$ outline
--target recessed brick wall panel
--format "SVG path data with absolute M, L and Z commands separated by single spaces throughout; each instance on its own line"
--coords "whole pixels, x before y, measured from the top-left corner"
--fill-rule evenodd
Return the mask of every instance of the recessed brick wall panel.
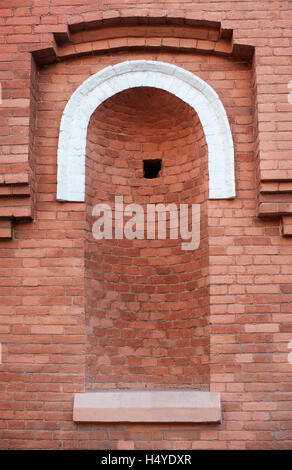
M 291 174 L 291 105 L 288 101 L 288 84 L 291 79 L 291 1 L 234 2 L 160 2 L 131 4 L 107 0 L 98 9 L 95 2 L 57 0 L 53 1 L 14 0 L 1 9 L 0 78 L 4 103 L 0 105 L 1 186 L 0 255 L 0 341 L 2 345 L 2 363 L 0 367 L 0 447 L 7 449 L 291 449 L 291 365 L 288 361 L 291 334 L 291 225 L 288 208 Z M 145 91 L 125 92 L 98 108 L 91 119 L 88 133 L 86 203 L 56 203 L 58 130 L 63 110 L 72 93 L 85 79 L 107 66 L 127 60 L 157 60 L 172 63 L 193 72 L 213 87 L 226 109 L 235 145 L 236 196 L 234 200 L 207 201 L 206 156 L 200 127 L 195 112 L 178 100 L 158 90 L 152 91 L 155 101 L 173 110 L 173 129 L 181 130 L 181 122 L 186 123 L 187 134 L 171 138 L 169 125 L 160 125 L 166 142 L 181 142 L 191 136 L 200 139 L 186 143 L 205 177 L 197 176 L 199 195 L 188 186 L 190 178 L 174 184 L 170 175 L 165 176 L 168 193 L 195 203 L 202 193 L 204 242 L 193 256 L 200 275 L 203 304 L 194 318 L 197 330 L 202 319 L 204 360 L 200 355 L 198 376 L 192 361 L 187 366 L 186 355 L 167 354 L 171 349 L 192 348 L 190 356 L 196 360 L 195 341 L 189 341 L 187 322 L 173 307 L 177 300 L 166 301 L 169 318 L 152 320 L 167 323 L 167 329 L 152 329 L 170 334 L 166 349 L 163 338 L 154 338 L 157 351 L 163 351 L 154 364 L 152 351 L 143 356 L 120 355 L 121 365 L 115 352 L 118 317 L 126 311 L 133 316 L 136 308 L 125 295 L 144 296 L 145 292 L 135 292 L 139 275 L 148 289 L 147 296 L 179 294 L 184 278 L 167 282 L 166 273 L 156 274 L 170 291 L 152 293 L 154 282 L 150 261 L 159 250 L 171 250 L 171 255 L 183 259 L 175 245 L 145 247 L 127 246 L 137 263 L 121 264 L 123 246 L 97 243 L 90 238 L 90 210 L 102 189 L 104 199 L 112 198 L 116 189 L 130 199 L 139 194 L 143 205 L 157 194 L 140 194 L 142 174 L 138 186 L 124 184 L 125 170 L 135 172 L 128 162 L 143 160 L 135 119 L 128 119 L 129 103 L 135 104 Z M 73 394 L 108 387 L 143 387 L 162 387 L 208 389 L 222 393 L 223 424 L 77 424 L 72 422 Z M 197 30 L 192 37 L 165 32 L 163 48 L 161 38 L 145 32 L 142 50 L 131 35 L 126 47 L 121 34 L 100 40 L 93 56 L 85 47 L 90 39 L 82 36 L 84 29 L 96 43 L 102 21 L 115 30 L 120 18 L 137 27 L 136 16 L 140 24 L 179 28 L 189 25 Z M 96 303 L 90 303 L 89 289 L 96 296 L 117 295 L 116 317 L 108 328 L 109 309 L 101 316 L 105 323 L 96 325 L 96 336 L 92 335 L 91 315 Z M 91 268 L 88 261 L 100 249 L 99 256 L 106 261 L 106 246 L 113 248 L 108 271 Z M 73 55 L 57 63 L 32 66 L 30 50 L 42 50 L 42 64 L 55 60 L 54 48 L 60 53 Z M 125 279 L 113 289 L 115 278 L 101 279 L 103 286 L 95 287 L 97 275 L 113 275 L 113 265 Z M 152 126 L 147 152 L 151 159 L 156 152 L 174 151 L 173 147 L 156 150 Z M 139 346 L 146 339 L 132 326 L 126 341 L 139 338 Z M 138 313 L 148 319 L 147 298 L 141 297 Z M 118 120 L 128 128 L 127 140 L 119 140 Z M 180 338 L 170 323 L 182 320 Z M 230 30 L 233 44 L 242 45 L 230 56 Z M 99 369 L 91 361 L 95 351 L 98 360 L 104 360 Z M 69 24 L 74 48 L 65 40 Z M 97 162 L 106 147 L 108 161 Z M 15 177 L 28 174 L 29 185 Z M 255 47 L 253 61 L 245 45 Z M 150 179 L 146 188 L 157 188 Z M 185 273 L 193 273 L 190 261 Z M 109 129 L 114 108 L 113 129 Z M 141 40 L 139 27 L 135 38 Z M 150 336 L 149 324 L 144 331 Z M 149 307 L 153 312 L 154 298 Z M 124 116 L 117 120 L 118 111 Z

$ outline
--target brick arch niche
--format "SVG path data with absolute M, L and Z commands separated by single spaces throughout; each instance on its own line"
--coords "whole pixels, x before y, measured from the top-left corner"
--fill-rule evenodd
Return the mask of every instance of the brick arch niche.
M 173 65 L 156 61 L 140 60 L 120 63 L 102 70 L 89 78 L 75 91 L 65 108 L 61 121 L 58 151 L 58 200 L 85 201 L 87 221 L 85 261 L 86 362 L 85 383 L 86 393 L 75 397 L 74 420 L 109 420 L 113 419 L 112 413 L 101 418 L 100 409 L 107 409 L 108 393 L 101 400 L 100 391 L 105 390 L 150 390 L 157 389 L 194 390 L 198 393 L 207 393 L 205 408 L 211 410 L 210 400 L 215 399 L 213 419 L 219 420 L 218 396 L 207 395 L 210 387 L 208 318 L 209 314 L 207 199 L 233 198 L 235 194 L 233 144 L 229 123 L 223 106 L 216 92 L 205 82 L 191 73 Z M 123 196 L 125 204 L 142 204 L 145 214 L 148 203 L 200 205 L 200 247 L 192 252 L 182 250 L 182 239 L 150 240 L 146 238 L 130 240 L 126 239 L 95 240 L 92 233 L 94 205 L 101 202 L 113 205 L 116 196 Z M 166 400 L 172 413 L 176 408 L 172 420 L 213 420 L 208 414 L 201 414 L 201 399 L 192 399 L 195 414 L 185 414 L 184 400 L 172 394 Z M 128 419 L 131 400 L 127 392 L 118 399 L 116 393 L 110 398 L 109 409 L 115 409 L 121 420 Z M 153 415 L 153 404 L 162 401 L 162 409 L 156 410 L 162 421 L 166 419 L 161 395 L 151 393 L 147 414 Z M 143 408 L 144 397 L 137 395 L 135 410 L 131 409 L 134 421 L 144 419 Z M 145 162 L 160 162 L 157 178 L 145 178 Z M 98 393 L 95 401 L 93 393 Z M 130 405 L 122 405 L 129 400 Z
M 101 104 L 91 116 L 87 132 L 86 149 L 86 177 L 85 194 L 86 216 L 85 272 L 86 357 L 85 374 L 85 393 L 75 396 L 74 417 L 75 421 L 142 421 L 220 421 L 220 407 L 218 394 L 210 393 L 209 347 L 208 220 L 208 149 L 202 124 L 195 110 L 172 93 L 153 87 L 134 87 L 116 94 Z M 182 250 L 182 238 L 170 239 L 169 235 L 164 239 L 108 239 L 96 240 L 91 232 L 94 223 L 93 208 L 98 202 L 107 203 L 113 209 L 116 195 L 123 197 L 124 204 L 139 203 L 145 211 L 148 203 L 177 204 L 200 205 L 200 245 L 196 250 L 188 251 Z M 161 169 L 155 178 L 146 178 L 143 162 L 160 161 Z M 191 393 L 190 402 L 186 408 L 185 393 Z
M 85 201 L 87 222 L 85 253 L 86 370 L 85 375 L 85 394 L 75 395 L 74 417 L 75 421 L 98 420 L 113 420 L 113 414 L 101 417 L 100 409 L 108 409 L 115 409 L 120 421 L 126 419 L 133 413 L 133 422 L 145 418 L 143 411 L 144 395 L 135 397 L 136 408 L 129 410 L 129 392 L 118 399 L 116 394 L 109 398 L 108 391 L 101 400 L 101 390 L 157 390 L 145 401 L 149 401 L 147 414 L 158 420 L 199 421 L 220 420 L 220 408 L 217 395 L 210 392 L 208 320 L 209 316 L 207 200 L 212 199 L 233 198 L 235 194 L 233 141 L 226 112 L 216 92 L 204 81 L 183 69 L 173 65 L 156 61 L 140 60 L 120 63 L 102 70 L 89 78 L 76 90 L 66 105 L 61 121 L 58 150 L 58 199 L 68 201 Z M 200 243 L 198 249 L 191 252 L 182 250 L 182 239 L 125 239 L 95 240 L 92 233 L 94 205 L 101 202 L 113 204 L 116 196 L 123 196 L 125 204 L 137 203 L 143 206 L 145 212 L 149 203 L 200 205 Z M 146 178 L 143 166 L 145 162 L 158 161 L 161 168 L 156 178 Z M 182 390 L 205 394 L 191 398 L 190 413 L 186 413 L 184 400 L 176 394 Z M 173 418 L 167 418 L 159 389 L 176 390 L 165 398 Z M 163 404 L 152 414 L 159 400 Z
M 209 349 L 208 223 L 207 204 L 208 198 L 231 198 L 235 195 L 233 143 L 227 116 L 218 96 L 209 85 L 191 74 L 175 66 L 151 61 L 136 61 L 116 65 L 104 70 L 87 80 L 73 95 L 66 106 L 61 123 L 58 153 L 58 199 L 85 200 L 86 208 L 85 283 L 86 351 L 85 394 L 75 395 L 74 420 L 109 420 L 114 418 L 100 415 L 100 408 L 107 407 L 100 395 L 101 390 L 157 390 L 174 389 L 176 393 L 165 398 L 174 415 L 171 420 L 220 420 L 218 395 L 210 394 Z M 126 239 L 95 240 L 92 234 L 94 205 L 101 202 L 110 204 L 113 210 L 115 196 L 123 196 L 125 204 L 138 203 L 146 210 L 148 203 L 200 205 L 200 246 L 194 251 L 183 251 L 181 238 L 164 240 Z M 184 416 L 184 401 L 175 394 L 187 390 L 208 394 L 193 398 L 193 409 Z M 161 167 L 156 178 L 146 178 L 143 166 L 145 162 L 158 161 Z M 143 408 L 144 397 L 138 396 L 132 421 L 144 419 Z M 127 393 L 114 405 L 117 394 L 110 398 L 109 409 L 122 410 L 121 402 L 129 400 Z M 163 405 L 155 419 L 166 421 Z M 161 395 L 150 396 L 152 415 L 154 402 L 161 400 Z M 204 414 L 201 410 L 201 400 L 206 400 Z M 89 403 L 94 397 L 97 392 L 97 402 Z M 96 405 L 99 413 L 93 417 Z
M 161 388 L 189 388 L 206 391 L 209 387 L 209 337 L 207 329 L 209 300 L 208 279 L 207 205 L 208 193 L 208 155 L 205 136 L 198 116 L 191 107 L 175 96 L 163 90 L 149 87 L 137 87 L 119 93 L 105 101 L 92 115 L 88 129 L 86 159 L 86 193 L 87 235 L 85 252 L 86 268 L 86 325 L 87 329 L 86 382 L 87 391 L 114 388 L 156 389 Z M 92 215 L 94 205 L 100 202 L 108 203 L 114 210 L 114 200 L 116 195 L 123 196 L 124 204 L 140 203 L 146 215 L 147 204 L 189 204 L 201 204 L 201 241 L 198 249 L 189 251 L 181 250 L 182 238 L 170 239 L 168 231 L 165 239 L 121 239 L 97 240 L 93 238 L 92 227 L 95 219 Z M 156 178 L 145 179 L 142 162 L 146 161 L 161 161 L 161 170 Z

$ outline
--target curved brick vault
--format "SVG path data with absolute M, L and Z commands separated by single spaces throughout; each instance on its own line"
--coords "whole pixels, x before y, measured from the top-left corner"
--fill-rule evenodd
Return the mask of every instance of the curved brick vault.
M 159 89 L 148 87 L 141 87 L 123 91 L 106 100 L 92 115 L 87 133 L 86 166 L 86 209 L 87 223 L 85 253 L 85 305 L 87 338 L 86 371 L 86 390 L 93 391 L 108 388 L 194 388 L 198 390 L 209 390 L 209 342 L 208 325 L 209 303 L 208 268 L 208 160 L 206 142 L 199 118 L 192 108 L 174 95 Z M 92 227 L 95 219 L 92 215 L 94 205 L 101 201 L 112 204 L 116 195 L 123 195 L 125 204 L 139 203 L 146 213 L 147 203 L 177 204 L 201 204 L 201 229 L 200 244 L 197 250 L 185 251 L 181 249 L 181 239 L 125 239 L 95 240 L 92 235 Z M 158 178 L 148 179 L 143 177 L 143 159 L 162 159 L 162 168 Z

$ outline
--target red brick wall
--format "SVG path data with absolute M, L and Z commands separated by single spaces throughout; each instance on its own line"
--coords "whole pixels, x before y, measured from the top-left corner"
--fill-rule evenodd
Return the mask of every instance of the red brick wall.
M 290 198 L 286 183 L 291 178 L 291 106 L 288 102 L 288 83 L 291 79 L 291 1 L 229 2 L 153 2 L 133 4 L 104 1 L 98 9 L 95 1 L 51 0 L 50 5 L 44 0 L 13 0 L 0 11 L 0 78 L 3 102 L 0 106 L 1 187 L 0 223 L 9 224 L 12 215 L 15 220 L 13 240 L 0 239 L 0 340 L 3 352 L 0 368 L 0 431 L 2 448 L 66 449 L 79 448 L 214 449 L 291 448 L 291 366 L 288 362 L 288 343 L 292 340 L 291 323 L 291 281 L 292 240 L 281 235 L 279 216 L 289 217 Z M 134 386 L 128 375 L 132 366 L 137 386 L 163 384 L 150 379 L 150 371 L 129 356 L 122 366 L 113 362 L 117 355 L 106 348 L 110 341 L 115 347 L 118 317 L 107 323 L 113 309 L 106 311 L 98 325 L 98 357 L 106 358 L 98 372 L 89 368 L 92 343 L 89 314 L 94 307 L 88 294 L 90 287 L 104 295 L 118 291 L 120 301 L 123 293 L 104 284 L 101 289 L 90 283 L 105 273 L 88 262 L 99 247 L 106 263 L 106 245 L 92 241 L 88 215 L 100 187 L 98 178 L 89 178 L 93 171 L 103 179 L 108 173 L 96 163 L 102 155 L 98 137 L 103 137 L 108 149 L 116 149 L 114 169 L 119 169 L 119 162 L 133 160 L 133 156 L 123 153 L 106 128 L 112 124 L 109 103 L 123 105 L 123 94 L 114 97 L 96 111 L 90 123 L 88 139 L 86 203 L 56 203 L 56 168 L 58 129 L 64 106 L 74 90 L 89 76 L 108 65 L 130 59 L 149 59 L 170 62 L 189 70 L 208 82 L 220 96 L 230 121 L 235 147 L 236 179 L 237 196 L 234 200 L 203 202 L 206 235 L 203 255 L 194 260 L 209 268 L 204 295 L 208 302 L 203 314 L 207 325 L 203 334 L 210 346 L 208 361 L 210 390 L 222 393 L 223 423 L 214 425 L 154 425 L 74 424 L 72 420 L 73 393 L 105 386 Z M 127 18 L 148 16 L 168 24 L 169 37 L 178 34 L 173 25 L 195 20 L 201 22 L 197 50 L 183 51 L 186 44 L 173 39 L 165 42 L 160 49 L 147 49 L 145 42 L 123 45 L 122 39 L 111 52 L 107 41 L 98 55 L 88 55 L 84 42 L 104 36 L 104 29 L 98 29 L 100 19 Z M 83 22 L 93 27 L 92 39 L 71 27 L 73 40 L 84 54 L 49 65 L 32 67 L 30 49 L 52 46 L 54 32 L 63 41 L 67 25 Z M 240 51 L 241 57 L 216 55 L 214 51 L 219 21 L 224 31 L 233 30 L 233 44 L 255 46 L 253 62 Z M 194 377 L 194 365 L 178 364 L 168 364 L 174 387 L 197 386 Z M 195 125 L 195 113 L 173 98 L 169 98 L 172 109 L 180 109 L 189 130 Z M 172 347 L 195 348 L 188 338 L 182 344 L 175 334 L 166 350 Z M 151 260 L 146 247 L 142 246 L 134 253 L 138 263 Z M 118 117 L 132 135 L 138 123 Z M 273 204 L 259 209 L 274 217 L 258 218 L 258 202 Z M 120 247 L 114 246 L 116 273 L 120 268 Z M 104 382 L 103 373 L 121 374 L 120 378 Z M 158 102 L 167 106 L 166 94 L 155 91 Z M 124 195 L 134 198 L 137 187 L 130 185 Z M 143 273 L 147 286 L 152 287 L 150 271 Z M 112 180 L 119 191 L 125 190 L 122 180 Z M 162 347 L 163 339 L 155 338 L 154 351 Z M 128 314 L 136 312 L 130 306 L 131 299 L 125 301 Z M 147 316 L 155 305 L 155 296 L 149 310 L 138 310 Z M 137 103 L 138 92 L 129 98 L 131 104 Z M 170 140 L 169 129 L 163 126 L 163 135 Z M 26 171 L 30 177 L 31 194 L 25 179 Z M 173 125 L 177 130 L 181 125 L 173 115 Z M 65 43 L 58 52 L 72 51 Z M 117 304 L 115 313 L 121 316 L 124 312 Z M 190 200 L 199 196 L 190 193 L 184 197 Z M 34 204 L 33 222 L 28 210 Z M 212 21 L 210 27 L 206 36 L 206 21 Z M 152 194 L 142 194 L 144 203 Z M 177 320 L 182 320 L 182 311 L 178 311 Z M 114 193 L 110 189 L 106 196 L 112 198 Z M 128 287 L 133 285 L 129 278 L 125 283 Z M 43 52 L 46 60 L 52 52 Z M 131 335 L 139 329 L 130 328 Z M 118 131 L 115 118 L 114 133 Z M 147 298 L 140 305 L 147 306 Z M 282 191 L 279 181 L 286 186 Z

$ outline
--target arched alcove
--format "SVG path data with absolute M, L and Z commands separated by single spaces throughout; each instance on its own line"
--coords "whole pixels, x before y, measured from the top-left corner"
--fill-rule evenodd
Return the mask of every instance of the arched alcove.
M 208 193 L 208 155 L 206 141 L 201 123 L 195 111 L 187 104 L 172 94 L 156 88 L 138 87 L 114 95 L 98 107 L 90 119 L 87 136 L 86 159 L 86 195 L 87 229 L 85 254 L 86 272 L 86 317 L 87 339 L 86 370 L 86 391 L 93 391 L 111 388 L 150 388 L 189 388 L 203 391 L 209 388 L 209 350 L 208 317 L 209 308 L 208 269 L 207 207 Z M 179 204 L 201 204 L 200 245 L 196 250 L 182 250 L 182 240 L 168 238 L 161 240 L 93 239 L 92 228 L 96 218 L 91 215 L 95 204 L 103 202 L 114 208 L 115 196 L 123 196 L 125 205 L 132 203 L 140 204 L 146 213 L 147 203 Z M 161 161 L 161 170 L 156 178 L 144 178 L 143 163 L 145 161 Z

